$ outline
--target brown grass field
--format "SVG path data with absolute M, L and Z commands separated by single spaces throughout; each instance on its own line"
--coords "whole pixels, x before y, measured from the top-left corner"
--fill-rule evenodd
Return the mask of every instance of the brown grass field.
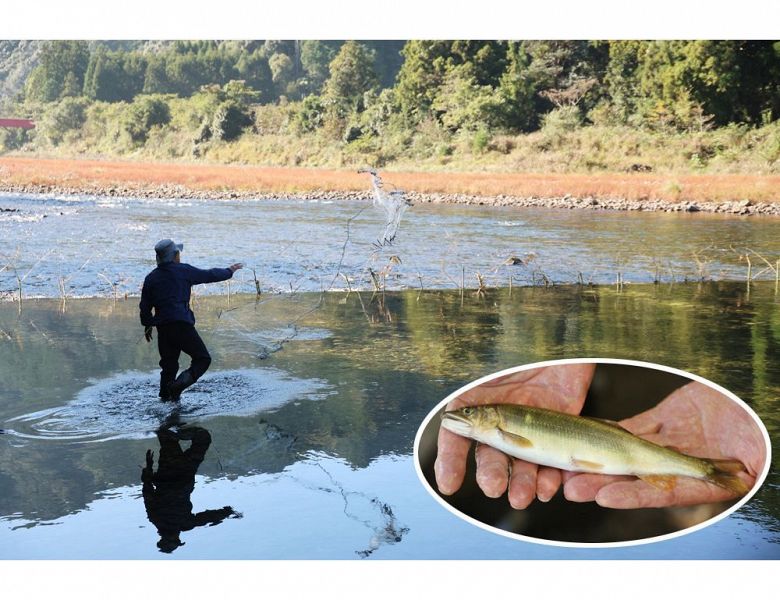
M 12 157 L 0 157 L 0 186 L 44 185 L 75 190 L 94 191 L 112 187 L 146 190 L 161 185 L 179 185 L 195 191 L 277 193 L 368 190 L 368 178 L 351 170 L 241 166 L 225 165 Z M 550 198 L 569 196 L 635 200 L 654 199 L 672 201 L 728 201 L 748 199 L 757 202 L 780 202 L 780 175 L 755 175 L 733 174 L 711 175 L 676 175 L 638 173 L 590 174 L 400 172 L 388 171 L 381 174 L 386 182 L 409 192 Z

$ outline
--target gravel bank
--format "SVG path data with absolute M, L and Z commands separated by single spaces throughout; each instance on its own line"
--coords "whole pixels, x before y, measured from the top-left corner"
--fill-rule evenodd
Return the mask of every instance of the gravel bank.
M 477 196 L 461 194 L 407 192 L 405 197 L 413 203 L 456 204 L 494 206 L 538 207 L 570 209 L 666 212 L 695 212 L 718 213 L 743 216 L 762 215 L 780 216 L 780 203 L 739 200 L 720 202 L 675 202 L 657 199 L 628 200 L 619 198 L 597 198 L 591 197 L 579 198 L 570 196 L 546 198 L 534 197 L 518 197 L 506 195 L 490 196 Z M 279 193 L 261 193 L 250 191 L 215 191 L 191 189 L 180 185 L 133 186 L 129 185 L 114 186 L 86 185 L 79 188 L 43 185 L 8 185 L 0 183 L 0 191 L 7 193 L 61 195 L 92 195 L 112 197 L 179 198 L 193 198 L 218 200 L 235 199 L 261 199 L 298 198 L 308 200 L 332 200 L 336 199 L 371 200 L 371 191 L 316 191 L 291 194 Z

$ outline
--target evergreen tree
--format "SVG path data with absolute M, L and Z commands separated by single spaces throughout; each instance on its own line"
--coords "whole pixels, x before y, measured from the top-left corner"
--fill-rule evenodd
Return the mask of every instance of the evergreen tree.
M 242 52 L 236 64 L 236 70 L 239 77 L 245 81 L 247 86 L 259 92 L 260 92 L 260 101 L 268 103 L 274 98 L 272 73 L 267 60 L 260 49 L 249 52 Z
M 328 105 L 334 108 L 337 114 L 342 117 L 346 116 L 353 111 L 359 112 L 363 109 L 362 102 L 364 93 L 374 89 L 378 86 L 378 81 L 373 67 L 375 58 L 374 53 L 363 45 L 355 41 L 348 41 L 341 48 L 329 66 L 330 76 L 325 85 L 323 98 Z
M 451 42 L 445 41 L 434 41 L 414 40 L 406 43 L 401 52 L 404 59 L 403 65 L 399 71 L 396 88 L 396 97 L 402 114 L 413 122 L 419 120 L 425 115 L 429 113 L 438 89 L 442 83 L 447 69 Z
M 502 75 L 497 90 L 499 95 L 503 98 L 504 124 L 507 129 L 517 131 L 530 131 L 538 127 L 538 115 L 535 106 L 539 83 L 530 68 L 531 58 L 525 50 L 521 42 L 508 42 L 507 49 L 506 70 Z
M 28 80 L 26 88 L 26 95 L 27 99 L 50 102 L 66 96 L 77 96 L 81 94 L 89 59 L 89 52 L 87 43 L 82 41 L 52 41 L 46 43 L 41 51 L 39 63 Z
M 329 67 L 331 62 L 335 57 L 342 42 L 331 42 L 312 40 L 306 40 L 301 43 L 301 64 L 306 77 L 305 88 L 312 93 L 319 93 L 330 74 Z

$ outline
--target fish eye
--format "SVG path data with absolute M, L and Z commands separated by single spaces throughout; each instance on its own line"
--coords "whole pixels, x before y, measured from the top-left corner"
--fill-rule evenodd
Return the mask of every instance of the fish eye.
M 467 416 L 470 416 L 474 411 L 473 407 L 465 407 L 463 410 L 463 414 Z

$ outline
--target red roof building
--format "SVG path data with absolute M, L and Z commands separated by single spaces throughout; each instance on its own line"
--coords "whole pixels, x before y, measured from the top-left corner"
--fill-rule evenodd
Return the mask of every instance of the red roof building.
M 13 128 L 29 129 L 33 129 L 35 125 L 33 121 L 29 119 L 10 119 L 0 118 L 0 127 Z

